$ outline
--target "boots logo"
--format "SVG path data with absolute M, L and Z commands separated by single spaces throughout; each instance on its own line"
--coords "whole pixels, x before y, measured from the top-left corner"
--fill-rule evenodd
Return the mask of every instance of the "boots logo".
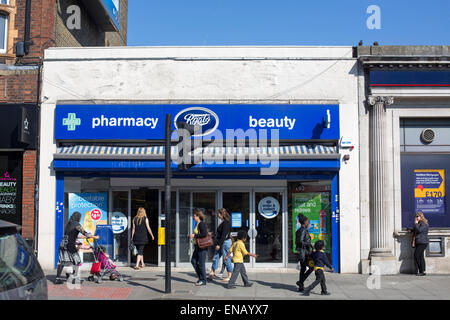
M 188 125 L 193 126 L 201 126 L 201 134 L 195 135 L 196 136 L 204 136 L 209 134 L 216 130 L 219 123 L 219 119 L 217 115 L 212 111 L 206 108 L 200 107 L 192 107 L 181 110 L 175 117 L 174 120 L 175 127 L 178 129 L 177 122 L 184 122 Z

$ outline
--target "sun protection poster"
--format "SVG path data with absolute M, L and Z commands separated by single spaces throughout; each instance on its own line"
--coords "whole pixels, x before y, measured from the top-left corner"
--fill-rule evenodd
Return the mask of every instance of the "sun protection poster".
M 415 202 L 415 212 L 420 211 L 425 214 L 429 213 L 431 214 L 436 213 L 441 214 L 445 214 L 445 169 L 418 169 L 414 170 L 415 184 L 414 194 Z
M 72 215 L 76 211 L 80 212 L 82 217 L 80 223 L 82 225 L 83 229 L 90 233 L 95 234 L 97 224 L 98 225 L 107 225 L 107 193 L 69 193 L 69 220 Z M 88 245 L 87 241 L 85 239 L 83 244 Z
M 321 240 L 325 242 L 326 253 L 331 252 L 331 230 L 329 193 L 323 192 L 315 193 L 292 193 L 292 202 L 293 236 L 293 247 L 294 252 L 297 252 L 295 244 L 296 242 L 295 233 L 300 227 L 300 223 L 298 217 L 301 213 L 309 219 L 309 231 L 313 246 L 316 241 Z

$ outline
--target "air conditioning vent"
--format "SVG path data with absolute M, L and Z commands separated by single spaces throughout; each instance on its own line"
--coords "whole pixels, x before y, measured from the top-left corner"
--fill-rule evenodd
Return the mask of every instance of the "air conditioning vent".
M 428 129 L 424 129 L 421 134 L 421 140 L 425 143 L 430 143 L 434 141 L 436 135 L 433 129 L 427 128 Z

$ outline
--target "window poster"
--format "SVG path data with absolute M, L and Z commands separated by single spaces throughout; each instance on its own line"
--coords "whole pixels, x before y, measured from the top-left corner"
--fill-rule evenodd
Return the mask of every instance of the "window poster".
M 420 211 L 426 214 L 445 214 L 445 169 L 416 169 L 414 172 L 414 179 L 415 183 L 414 190 L 415 208 L 415 212 Z
M 295 244 L 296 240 L 295 235 L 296 232 L 301 226 L 298 218 L 301 213 L 309 219 L 309 231 L 311 238 L 312 245 L 319 240 L 323 240 L 325 243 L 325 252 L 331 252 L 331 226 L 330 213 L 331 205 L 329 199 L 330 195 L 326 192 L 314 192 L 310 193 L 292 193 L 292 201 L 293 239 L 294 252 L 297 252 Z
M 82 225 L 83 229 L 90 233 L 95 234 L 97 224 L 98 225 L 106 225 L 108 221 L 107 212 L 107 193 L 69 193 L 69 219 L 73 213 L 77 211 L 81 213 L 81 219 L 80 224 Z M 84 241 L 84 245 L 89 245 L 85 239 Z
M 1 154 L 0 157 L 0 220 L 2 220 L 19 225 L 22 225 L 22 153 L 15 153 Z
M 21 215 L 20 186 L 20 176 L 13 176 L 6 170 L 0 178 L 0 219 L 20 225 L 21 225 Z
M 232 212 L 231 215 L 231 227 L 234 228 L 241 228 L 242 226 L 242 213 L 240 212 Z

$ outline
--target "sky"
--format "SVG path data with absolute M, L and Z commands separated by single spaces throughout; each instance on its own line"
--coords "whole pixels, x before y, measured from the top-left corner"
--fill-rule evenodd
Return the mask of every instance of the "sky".
M 288 45 L 301 46 L 315 45 L 338 46 L 356 46 L 361 39 L 365 45 L 372 45 L 375 40 L 381 45 L 450 45 L 450 0 L 322 0 L 161 0 L 128 0 L 128 46 L 195 46 Z M 367 10 L 373 5 L 378 7 L 374 10 Z

